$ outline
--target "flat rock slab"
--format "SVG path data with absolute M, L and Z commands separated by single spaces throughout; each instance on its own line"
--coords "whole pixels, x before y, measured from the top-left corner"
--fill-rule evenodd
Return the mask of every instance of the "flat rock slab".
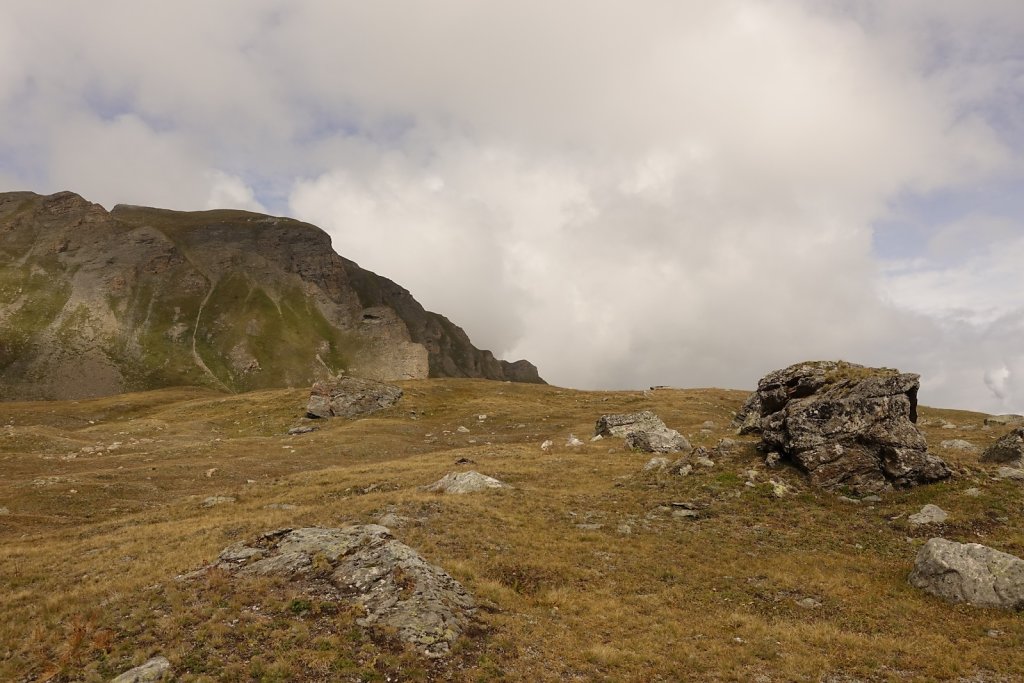
M 468 626 L 474 610 L 474 601 L 461 584 L 437 566 L 430 564 L 413 549 L 394 539 L 386 527 L 371 524 L 340 528 L 318 528 L 282 529 L 261 535 L 252 542 L 236 544 L 225 549 L 212 566 L 240 576 L 282 575 L 304 585 L 312 597 L 357 603 L 366 613 L 356 621 L 360 626 L 390 628 L 402 639 L 428 658 L 448 656 L 452 645 Z
M 307 418 L 354 417 L 370 414 L 390 407 L 397 403 L 404 393 L 398 386 L 354 377 L 342 377 L 332 381 L 317 382 L 313 385 L 307 405 Z
M 157 656 L 150 659 L 141 665 L 125 672 L 112 679 L 110 683 L 160 683 L 171 680 L 173 675 L 170 663 L 167 659 L 161 656 Z
M 1018 610 L 1024 609 L 1024 560 L 979 544 L 971 543 L 963 544 L 940 538 L 931 538 L 921 549 L 916 558 L 914 568 L 909 576 L 909 582 L 914 586 L 950 602 L 971 604 L 976 606 Z
M 944 522 L 948 519 L 948 513 L 939 507 L 933 504 L 926 504 L 919 512 L 909 516 L 908 521 L 912 524 L 918 526 L 932 524 L 940 524 Z
M 925 439 L 915 425 L 919 376 L 886 368 L 870 368 L 841 361 L 818 361 L 798 364 L 770 373 L 760 380 L 757 391 L 750 396 L 737 414 L 736 421 L 742 433 L 761 433 L 761 450 L 782 453 L 807 473 L 812 484 L 830 490 L 846 488 L 860 495 L 940 480 L 952 474 L 944 461 L 928 453 Z
M 509 488 L 509 485 L 497 479 L 479 473 L 475 471 L 469 471 L 458 473 L 450 473 L 431 485 L 424 487 L 425 490 L 435 492 L 450 494 L 461 494 L 501 488 Z
M 678 431 L 668 428 L 658 416 L 651 411 L 642 411 L 637 413 L 604 415 L 597 420 L 594 437 L 620 437 L 625 439 L 627 446 L 633 450 L 651 453 L 666 453 L 687 452 L 691 451 L 691 445 Z
M 986 462 L 1009 463 L 1018 463 L 1024 465 L 1024 427 L 1019 427 L 1004 435 L 982 453 L 981 460 Z

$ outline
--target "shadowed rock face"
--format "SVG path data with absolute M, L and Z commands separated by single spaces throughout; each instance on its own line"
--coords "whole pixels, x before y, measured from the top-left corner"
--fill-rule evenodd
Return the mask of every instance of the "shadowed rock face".
M 78 398 L 179 385 L 202 385 L 233 390 L 309 385 L 342 372 L 384 381 L 428 377 L 467 377 L 542 383 L 535 367 L 526 361 L 508 363 L 474 347 L 463 330 L 442 316 L 424 310 L 406 289 L 334 253 L 329 235 L 318 228 L 295 220 L 233 210 L 183 212 L 119 205 L 109 212 L 68 191 L 44 197 L 30 192 L 0 193 L 0 397 L 8 399 Z
M 356 622 L 365 627 L 381 626 L 394 630 L 400 638 L 429 658 L 444 657 L 468 625 L 474 609 L 474 600 L 458 582 L 440 568 L 425 561 L 416 551 L 393 538 L 387 528 L 371 524 L 338 529 L 315 527 L 279 530 L 265 534 L 251 542 L 233 545 L 223 551 L 214 566 L 233 574 L 248 576 L 280 575 L 306 586 L 312 595 L 356 602 L 366 613 Z
M 942 460 L 928 453 L 925 439 L 915 426 L 919 376 L 885 368 L 871 368 L 844 362 L 821 361 L 798 364 L 766 375 L 736 417 L 742 433 L 761 433 L 763 450 L 781 452 L 809 474 L 812 484 L 828 489 L 846 488 L 857 493 L 874 493 L 894 486 L 900 487 L 935 481 L 948 477 L 951 472 Z

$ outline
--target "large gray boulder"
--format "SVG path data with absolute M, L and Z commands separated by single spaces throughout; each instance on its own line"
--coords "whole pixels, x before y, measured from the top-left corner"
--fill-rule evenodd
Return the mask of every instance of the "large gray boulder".
M 1014 463 L 1024 468 L 1024 427 L 1018 427 L 1002 437 L 984 451 L 981 456 L 981 461 L 1003 463 Z
M 766 452 L 779 451 L 808 473 L 811 483 L 826 489 L 845 488 L 859 494 L 875 493 L 893 487 L 904 487 L 943 479 L 951 475 L 948 466 L 939 458 L 928 453 L 925 439 L 915 425 L 919 376 L 885 368 L 870 368 L 840 361 L 821 361 L 797 364 L 771 373 L 760 380 L 757 391 L 749 398 L 737 416 L 741 431 L 761 433 L 760 448 Z
M 307 406 L 307 417 L 312 418 L 347 417 L 355 417 L 372 413 L 393 406 L 404 394 L 399 387 L 381 382 L 353 377 L 345 376 L 329 381 L 314 382 Z
M 595 436 L 624 438 L 628 447 L 634 450 L 652 453 L 664 453 L 687 452 L 691 451 L 691 445 L 678 431 L 668 428 L 658 416 L 651 411 L 642 411 L 637 413 L 605 415 L 598 419 L 595 428 Z
M 1024 609 L 1024 561 L 1017 557 L 976 543 L 963 544 L 940 538 L 931 538 L 921 549 L 916 558 L 914 568 L 909 576 L 909 582 L 916 587 L 951 602 L 1016 610 Z
M 427 491 L 449 494 L 461 494 L 501 488 L 508 488 L 508 485 L 495 478 L 472 471 L 457 473 L 449 473 L 433 484 L 423 487 Z
M 283 529 L 264 534 L 249 543 L 236 544 L 225 549 L 213 565 L 232 574 L 254 576 L 279 575 L 292 579 L 318 598 L 354 602 L 365 610 L 356 623 L 366 627 L 380 626 L 390 629 L 425 656 L 435 658 L 449 654 L 451 646 L 467 627 L 474 610 L 474 600 L 458 582 L 440 568 L 429 563 L 413 549 L 394 539 L 386 527 L 371 524 L 339 528 L 318 528 Z

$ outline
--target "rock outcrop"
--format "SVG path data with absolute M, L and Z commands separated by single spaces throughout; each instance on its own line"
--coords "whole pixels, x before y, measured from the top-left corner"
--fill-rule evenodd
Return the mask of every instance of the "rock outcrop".
M 981 456 L 981 461 L 1011 464 L 1019 468 L 1024 468 L 1024 427 L 1019 427 L 1006 434 L 985 450 Z
M 397 636 L 428 657 L 444 657 L 468 625 L 474 610 L 474 600 L 459 583 L 440 568 L 430 564 L 413 549 L 394 539 L 386 527 L 371 524 L 344 528 L 317 528 L 282 529 L 261 535 L 252 542 L 233 545 L 223 551 L 213 566 L 233 574 L 244 576 L 280 575 L 292 579 L 318 598 L 354 602 L 363 608 L 365 615 L 356 620 L 360 626 L 392 628 Z
M 656 414 L 650 411 L 642 411 L 637 413 L 604 415 L 596 421 L 595 436 L 624 438 L 628 447 L 634 450 L 651 453 L 664 453 L 687 452 L 691 451 L 691 445 L 678 431 L 668 428 Z
M 109 211 L 68 191 L 44 197 L 30 192 L 0 193 L 0 397 L 7 399 L 79 398 L 178 385 L 201 385 L 237 391 L 274 387 L 303 386 L 344 372 L 381 381 L 431 377 L 469 377 L 542 383 L 535 367 L 527 361 L 505 362 L 473 346 L 465 332 L 443 316 L 425 311 L 406 289 L 334 253 L 329 234 L 312 225 L 293 220 L 234 210 L 183 212 L 120 205 Z
M 155 656 L 144 663 L 125 672 L 112 679 L 110 683 L 162 683 L 173 679 L 173 674 L 169 660 L 162 656 Z
M 940 538 L 931 538 L 919 551 L 908 581 L 914 586 L 950 602 L 1015 610 L 1024 609 L 1024 561 L 1017 557 L 976 543 L 963 544 Z
M 307 405 L 307 418 L 354 417 L 370 414 L 394 406 L 401 398 L 404 392 L 398 387 L 390 384 L 348 376 L 314 383 Z
M 472 471 L 457 473 L 449 473 L 436 482 L 423 488 L 427 491 L 448 494 L 461 494 L 501 488 L 508 488 L 508 485 L 495 478 Z
M 859 494 L 874 493 L 892 487 L 903 487 L 940 480 L 950 475 L 950 470 L 941 459 L 928 453 L 925 439 L 915 425 L 919 376 L 885 368 L 871 368 L 844 362 L 821 361 L 797 364 L 766 375 L 736 417 L 742 432 L 762 434 L 760 448 L 766 452 L 778 451 L 807 472 L 812 483 L 826 489 L 845 488 Z

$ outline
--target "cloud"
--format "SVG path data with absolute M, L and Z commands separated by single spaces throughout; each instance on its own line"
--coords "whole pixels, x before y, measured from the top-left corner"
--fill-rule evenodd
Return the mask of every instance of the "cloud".
M 713 3 L 647 0 L 639 4 L 575 0 L 494 4 L 449 0 L 427 3 L 185 1 L 156 7 L 110 0 L 91 4 L 10 2 L 0 13 L 0 175 L 43 192 L 71 188 L 107 205 L 123 201 L 189 209 L 228 206 L 292 214 L 325 227 L 341 253 L 409 288 L 420 301 L 464 326 L 474 342 L 505 356 L 531 358 L 550 381 L 584 388 L 657 384 L 750 386 L 767 370 L 808 358 L 836 358 L 905 367 L 925 375 L 926 403 L 1022 410 L 1017 260 L 1023 226 L 1015 216 L 975 213 L 916 227 L 929 245 L 899 261 L 877 250 L 880 221 L 907 195 L 938 206 L 945 192 L 969 191 L 1020 174 L 1024 133 L 1015 115 L 1024 91 L 1024 69 L 1017 55 L 1024 19 L 1019 2 L 728 0 Z

